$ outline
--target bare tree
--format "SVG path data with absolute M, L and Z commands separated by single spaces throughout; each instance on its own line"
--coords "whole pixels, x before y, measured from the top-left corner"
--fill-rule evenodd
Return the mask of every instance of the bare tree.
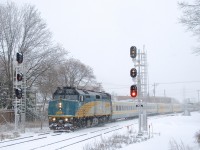
M 14 50 L 16 49 L 19 39 L 19 36 L 20 28 L 17 22 L 16 26 L 14 26 L 14 23 L 18 21 L 20 17 L 20 16 L 17 15 L 19 12 L 16 7 L 15 7 L 12 5 L 9 5 L 5 6 L 0 6 L 0 55 L 1 63 L 3 67 L 5 74 L 6 77 L 4 82 L 7 84 L 8 88 L 8 94 L 10 99 L 12 95 L 12 84 L 13 64 L 12 66 Z
M 53 66 L 49 69 L 41 76 L 38 79 L 38 85 L 40 93 L 45 101 L 46 104 L 47 100 L 47 99 L 51 99 L 53 94 L 54 93 L 56 88 L 60 86 L 62 87 L 67 86 L 74 87 L 91 90 L 98 91 L 103 91 L 103 89 L 102 84 L 97 82 L 93 73 L 93 71 L 90 67 L 85 65 L 78 60 L 76 59 L 71 59 L 73 58 L 69 59 L 64 62 L 57 64 Z
M 43 75 L 38 78 L 38 90 L 41 92 L 39 92 L 42 98 L 42 108 L 41 113 L 43 114 L 39 114 L 44 117 L 41 117 L 41 128 L 42 130 L 44 120 L 45 120 L 47 115 L 46 112 L 48 112 L 44 109 L 47 107 L 45 107 L 49 99 L 52 99 L 52 96 L 55 91 L 55 90 L 58 86 L 58 75 L 56 69 L 56 68 L 57 67 L 53 66 L 47 70 Z
M 46 104 L 47 100 L 47 99 L 51 99 L 53 94 L 58 86 L 59 86 L 58 79 L 58 74 L 55 68 L 56 67 L 53 67 L 51 68 L 45 72 L 45 75 L 44 73 L 42 77 L 41 75 L 38 81 L 40 82 L 38 82 L 39 84 L 38 89 L 40 92 L 40 93 L 45 101 Z
M 104 92 L 104 87 L 103 89 L 102 83 L 96 82 L 98 81 L 94 81 L 92 82 L 83 88 L 85 89 L 94 91 L 99 92 Z
M 39 83 L 40 84 L 41 80 L 40 82 L 41 78 L 38 82 L 38 78 L 46 74 L 45 73 L 45 72 L 53 68 L 53 66 L 55 66 L 64 60 L 64 55 L 67 54 L 61 47 L 57 46 L 56 47 L 52 47 L 48 49 L 46 49 L 46 51 L 41 52 L 37 54 L 34 53 L 33 55 L 31 54 L 29 54 L 33 56 L 27 61 L 32 63 L 26 63 L 30 66 L 27 66 L 27 79 L 28 85 L 31 87 L 34 83 L 37 87 Z
M 26 74 L 27 84 L 30 88 L 33 84 L 37 84 L 37 79 L 41 76 L 53 65 L 62 61 L 62 56 L 67 53 L 62 47 L 56 44 L 53 44 L 51 34 L 47 27 L 46 23 L 42 19 L 37 9 L 33 6 L 29 5 L 25 5 L 21 8 L 19 8 L 13 3 L 8 3 L 5 5 L 0 5 L 0 61 L 4 72 L 6 77 L 5 79 L 5 83 L 8 87 L 8 94 L 10 99 L 12 98 L 13 76 L 13 62 L 15 62 L 16 52 L 22 52 L 24 55 L 25 74 Z
M 61 86 L 65 86 L 76 87 L 86 88 L 86 87 L 95 83 L 96 83 L 96 79 L 94 75 L 93 71 L 91 67 L 87 66 L 79 61 L 80 60 L 72 59 L 72 58 L 63 63 L 63 64 L 59 69 L 59 82 Z
M 180 8 L 181 10 L 182 8 L 183 14 L 183 15 L 180 19 L 180 23 L 181 23 L 188 28 L 187 29 L 187 30 L 192 32 L 195 37 L 196 35 L 199 41 L 200 39 L 200 0 L 195 0 L 194 4 L 190 4 L 185 2 L 178 3 L 178 4 Z M 200 53 L 200 48 L 195 48 L 194 51 L 194 53 L 199 55 Z

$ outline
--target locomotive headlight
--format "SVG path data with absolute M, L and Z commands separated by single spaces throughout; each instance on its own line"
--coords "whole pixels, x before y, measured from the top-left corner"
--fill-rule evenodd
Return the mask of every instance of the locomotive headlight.
M 62 103 L 60 103 L 62 102 L 58 103 L 58 106 L 61 110 L 62 106 Z
M 68 120 L 68 118 L 65 118 L 66 123 Z
M 52 121 L 56 121 L 56 118 L 52 118 Z

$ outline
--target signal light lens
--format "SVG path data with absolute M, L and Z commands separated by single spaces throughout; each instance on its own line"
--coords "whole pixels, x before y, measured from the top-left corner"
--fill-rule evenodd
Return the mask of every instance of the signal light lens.
M 130 71 L 130 76 L 133 77 L 133 78 L 137 76 L 137 70 L 134 68 L 133 67 Z
M 132 58 L 136 58 L 137 54 L 137 48 L 134 46 L 133 45 L 130 49 L 130 57 Z
M 132 85 L 130 89 L 130 93 L 131 97 L 135 97 L 133 98 L 137 97 L 137 86 L 136 85 Z
M 17 74 L 17 79 L 18 81 L 22 81 L 23 77 L 23 75 L 24 74 L 21 73 Z
M 21 64 L 23 61 L 23 54 L 18 52 L 16 55 L 16 59 L 19 64 Z
M 132 97 L 136 97 L 137 96 L 137 92 L 136 91 L 132 91 L 131 94 Z
M 22 98 L 22 89 L 21 88 L 17 88 L 16 90 L 15 88 L 15 93 L 17 98 L 20 99 Z

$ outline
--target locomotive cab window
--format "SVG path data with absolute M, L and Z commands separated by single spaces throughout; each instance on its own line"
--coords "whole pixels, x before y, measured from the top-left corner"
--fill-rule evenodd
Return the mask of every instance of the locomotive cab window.
M 59 99 L 64 99 L 65 97 L 65 95 L 59 95 Z
M 98 95 L 96 95 L 96 99 L 100 99 L 100 96 Z
M 82 94 L 79 98 L 79 101 L 82 102 L 84 101 L 84 96 Z

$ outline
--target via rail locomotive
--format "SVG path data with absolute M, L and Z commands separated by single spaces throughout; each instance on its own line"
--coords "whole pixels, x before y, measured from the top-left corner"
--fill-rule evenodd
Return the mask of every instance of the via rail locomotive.
M 49 101 L 48 111 L 49 125 L 50 129 L 55 130 L 73 130 L 77 128 L 85 127 L 89 127 L 93 126 L 113 120 L 124 118 L 130 118 L 134 117 L 138 115 L 138 109 L 135 102 L 123 102 L 111 101 L 111 95 L 107 93 L 101 92 L 97 92 L 79 89 L 70 87 L 59 88 L 59 86 L 53 95 L 53 100 Z M 147 103 L 147 114 L 162 114 L 166 113 L 179 112 L 183 111 L 183 105 L 179 104 Z

